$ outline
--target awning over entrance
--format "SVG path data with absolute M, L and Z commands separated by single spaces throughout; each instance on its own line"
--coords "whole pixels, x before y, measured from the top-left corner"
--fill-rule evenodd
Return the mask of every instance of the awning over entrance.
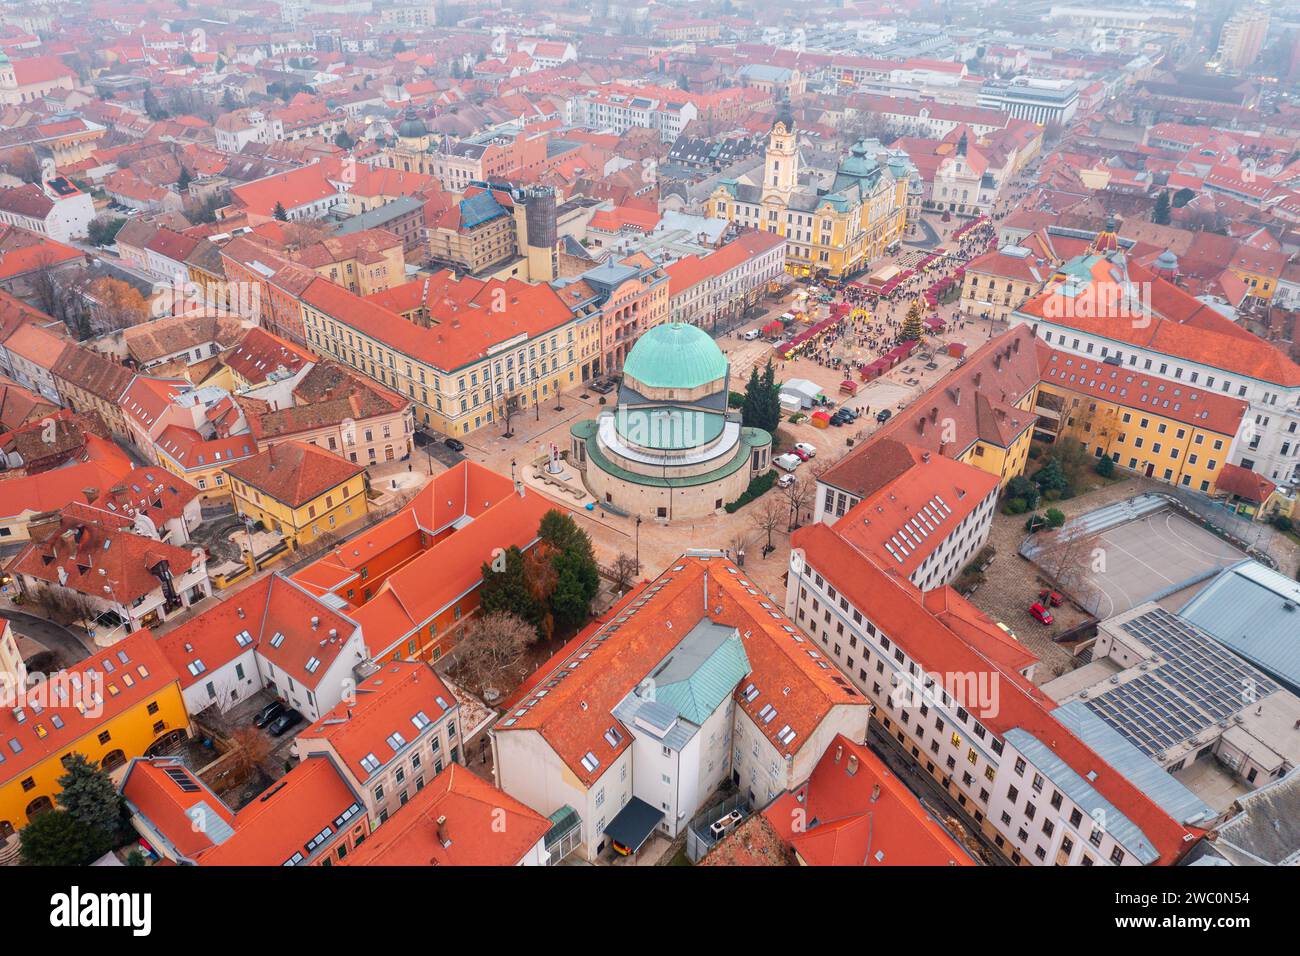
M 637 797 L 633 797 L 620 811 L 606 828 L 605 835 L 613 841 L 616 849 L 627 854 L 636 853 L 664 817 L 663 811 L 655 808 Z

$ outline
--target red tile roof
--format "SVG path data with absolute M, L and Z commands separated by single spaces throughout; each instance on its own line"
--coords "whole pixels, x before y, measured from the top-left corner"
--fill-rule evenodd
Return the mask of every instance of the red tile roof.
M 309 306 L 344 324 L 434 368 L 451 371 L 485 358 L 492 347 L 520 335 L 537 336 L 558 329 L 574 318 L 550 284 L 531 285 L 514 279 L 481 281 L 467 277 L 454 281 L 449 273 L 440 273 L 428 281 L 430 289 L 438 289 L 439 299 L 424 298 L 429 314 L 430 328 L 406 320 L 386 303 L 408 301 L 415 291 L 404 286 L 364 299 L 322 278 L 312 282 L 304 291 L 301 298 Z M 422 281 L 406 285 L 426 288 Z M 500 302 L 501 311 L 493 309 Z
M 544 696 L 532 696 L 507 713 L 494 732 L 534 731 L 540 734 L 584 786 L 592 784 L 630 744 L 631 735 L 624 730 L 617 744 L 610 744 L 604 733 L 618 722 L 613 709 L 703 619 L 738 629 L 752 671 L 735 690 L 736 706 L 745 711 L 778 752 L 792 755 L 806 745 L 835 705 L 866 705 L 865 699 L 814 649 L 742 571 L 724 559 L 683 556 L 650 586 L 646 602 L 602 627 L 552 674 L 563 670 L 568 676 L 553 687 L 549 676 L 539 683 L 548 685 Z M 764 721 L 758 714 L 770 705 L 778 706 L 781 720 Z M 582 761 L 588 751 L 599 757 L 599 764 L 590 770 Z M 751 682 L 759 692 L 750 699 L 741 690 Z M 701 603 L 707 573 L 709 612 Z M 793 738 L 779 739 L 782 731 L 793 731 Z
M 910 459 L 910 464 L 853 507 L 834 526 L 835 532 L 891 570 L 909 578 L 999 485 L 998 475 L 890 438 L 877 442 L 872 458 L 887 450 L 893 457 Z
M 347 460 L 309 443 L 297 440 L 289 440 L 278 443 L 255 455 L 243 459 L 225 469 L 230 476 L 285 505 L 295 508 L 305 505 L 365 471 L 364 466 Z
M 1268 382 L 1289 387 L 1300 386 L 1300 367 L 1273 344 L 1252 335 L 1241 335 L 1242 330 L 1212 308 L 1135 261 L 1124 262 L 1122 255 L 1113 259 L 1098 258 L 1093 265 L 1089 301 L 1097 303 L 1096 309 L 1074 309 L 1060 290 L 1060 283 L 1053 284 L 1021 306 L 1019 312 L 1026 316 Z M 1127 297 L 1121 294 L 1121 285 L 1112 272 L 1127 266 L 1127 278 L 1150 291 L 1150 321 L 1135 322 L 1131 314 L 1121 314 L 1118 310 Z M 1102 315 L 1077 314 L 1096 311 Z
M 421 712 L 433 723 L 456 707 L 456 698 L 428 663 L 421 661 L 389 661 L 356 688 L 355 698 L 342 702 L 297 736 L 300 745 L 317 740 L 325 741 L 356 778 L 364 783 L 374 772 L 361 764 L 368 755 L 380 757 L 382 769 L 395 754 L 388 741 L 394 732 L 400 732 L 405 739 L 412 739 L 421 729 L 412 719 Z
M 951 833 L 924 807 L 909 787 L 896 777 L 869 748 L 838 734 L 830 743 L 807 782 L 797 791 L 785 794 L 762 812 L 777 832 L 792 845 L 806 866 L 972 866 L 977 864 Z M 807 820 L 807 828 L 794 826 L 797 819 Z
M 252 649 L 304 686 L 315 688 L 325 676 L 358 626 L 354 621 L 332 609 L 278 573 L 273 573 L 168 632 L 157 641 L 160 649 L 180 676 L 183 688 L 208 679 L 211 672 Z M 196 676 L 188 665 L 200 659 L 206 667 Z M 306 665 L 314 658 L 321 663 L 310 672 Z M 247 630 L 249 638 L 245 645 L 236 638 Z
M 27 707 L 0 707 L 0 734 L 5 760 L 0 763 L 0 783 L 24 777 L 30 769 L 50 757 L 67 753 L 73 744 L 141 704 L 177 680 L 177 675 L 159 651 L 149 630 L 141 629 L 58 674 L 29 692 Z M 34 694 L 42 687 L 48 689 L 50 699 L 40 700 Z M 9 741 L 16 741 L 22 749 L 16 752 Z M 42 705 L 38 714 L 32 704 Z M 64 674 L 66 681 L 54 680 Z
M 1040 341 L 1037 346 L 1043 383 L 1096 398 L 1231 436 L 1235 434 L 1248 407 L 1247 402 L 1227 395 L 1148 375 L 1130 368 L 1107 364 L 1054 349 Z
M 235 813 L 178 759 L 169 757 L 135 758 L 130 763 L 119 789 L 132 808 L 174 847 L 175 851 L 188 860 L 194 860 L 217 845 L 210 834 L 215 833 L 220 822 L 233 827 Z M 217 820 L 208 820 L 208 813 L 214 814 Z M 185 790 L 177 778 L 185 781 Z
M 364 628 L 369 648 L 376 657 L 475 588 L 481 580 L 481 567 L 497 548 L 528 547 L 536 540 L 541 517 L 557 506 L 534 492 L 516 493 L 509 479 L 465 460 L 424 487 L 403 510 L 355 536 L 294 575 L 294 580 L 313 593 L 342 593 L 359 579 L 359 569 L 413 536 L 421 536 L 415 549 L 420 553 L 386 578 L 369 600 L 359 599 L 349 612 Z
M 328 757 L 313 755 L 297 765 L 259 797 L 235 815 L 233 836 L 203 854 L 199 863 L 210 866 L 280 866 L 300 855 L 301 862 L 311 863 L 337 842 L 337 834 L 349 830 L 365 819 L 361 801 Z M 310 853 L 306 846 L 328 827 L 332 837 Z M 349 818 L 340 824 L 338 819 L 346 814 Z
M 102 601 L 106 586 L 116 601 L 127 606 L 161 588 L 161 579 L 151 571 L 165 560 L 174 575 L 184 574 L 203 560 L 188 550 L 138 535 L 129 530 L 132 521 L 73 501 L 62 509 L 57 530 L 48 540 L 30 541 L 5 567 L 11 573 L 19 573 L 56 585 L 61 585 Z
M 517 866 L 550 829 L 549 820 L 455 762 L 415 794 L 413 798 L 344 861 L 347 866 Z
M 798 528 L 792 537 L 792 546 L 803 549 L 807 564 L 823 576 L 856 607 L 868 611 L 874 622 L 928 674 L 979 676 L 983 686 L 998 686 L 996 707 L 989 708 L 979 702 L 962 699 L 968 690 L 958 682 L 943 688 L 967 707 L 983 725 L 998 736 L 1018 727 L 1044 744 L 1141 829 L 1160 855 L 1161 864 L 1173 864 L 1187 851 L 1196 832 L 1183 827 L 1119 772 L 1113 769 L 1051 714 L 1057 704 L 1007 662 L 1009 640 L 997 625 L 949 587 L 931 590 L 924 595 L 909 582 L 886 572 L 821 523 Z

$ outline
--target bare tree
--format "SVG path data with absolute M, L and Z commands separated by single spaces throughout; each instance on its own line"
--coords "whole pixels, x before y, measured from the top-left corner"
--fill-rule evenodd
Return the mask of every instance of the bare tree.
M 797 477 L 782 489 L 785 498 L 789 505 L 789 515 L 788 530 L 792 531 L 800 525 L 800 518 L 803 511 L 813 502 L 815 493 L 815 484 Z
M 306 247 L 322 240 L 330 234 L 330 230 L 322 220 L 302 219 L 304 220 L 291 220 L 284 223 L 282 228 L 285 235 L 287 250 L 292 253 L 297 252 Z
M 1047 536 L 1040 565 L 1057 581 L 1061 588 L 1070 593 L 1075 600 L 1087 607 L 1091 607 L 1098 593 L 1091 579 L 1095 557 L 1093 544 L 1099 539 L 1074 532 L 1064 526 Z
M 624 591 L 634 582 L 640 571 L 639 563 L 635 557 L 621 552 L 612 563 L 611 570 L 615 589 L 620 592 Z
M 236 728 L 229 734 L 231 748 L 226 757 L 226 763 L 231 775 L 236 778 L 236 782 L 242 783 L 261 771 L 262 765 L 271 756 L 272 744 L 269 737 L 250 724 Z
M 774 546 L 772 542 L 772 534 L 780 528 L 787 518 L 787 508 L 783 502 L 773 496 L 765 496 L 751 515 L 751 521 L 759 532 L 766 534 L 766 545 L 764 549 L 764 556 L 774 550 Z
M 541 618 L 538 626 L 545 639 L 549 640 L 554 632 L 554 616 L 550 609 L 552 596 L 558 583 L 558 575 L 553 562 L 553 548 L 545 542 L 540 541 L 524 554 L 524 581 L 529 593 L 540 612 Z
M 473 686 L 480 690 L 497 682 L 522 660 L 528 648 L 537 638 L 537 630 L 527 621 L 517 614 L 501 611 L 480 615 L 467 626 L 455 651 L 457 673 L 464 676 Z

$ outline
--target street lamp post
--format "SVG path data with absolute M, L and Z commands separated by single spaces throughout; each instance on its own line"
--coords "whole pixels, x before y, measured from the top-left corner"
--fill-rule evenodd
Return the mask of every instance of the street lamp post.
M 639 558 L 639 530 L 642 523 L 642 517 L 637 515 L 635 525 L 635 555 L 636 569 L 639 576 L 641 568 Z

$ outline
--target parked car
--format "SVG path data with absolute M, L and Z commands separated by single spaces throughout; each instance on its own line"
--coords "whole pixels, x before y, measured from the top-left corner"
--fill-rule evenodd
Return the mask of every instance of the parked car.
M 295 709 L 287 709 L 268 725 L 267 730 L 272 737 L 279 737 L 304 720 L 303 716 Z
M 786 453 L 773 458 L 773 464 L 777 467 L 789 472 L 793 472 L 803 461 L 798 455 L 790 453 Z
M 892 411 L 890 409 L 886 408 L 880 411 L 876 416 L 877 422 L 882 423 L 886 422 L 892 415 Z
M 762 333 L 758 330 L 748 330 L 743 335 L 743 339 L 747 341 L 752 341 L 758 339 Z
M 600 394 L 606 394 L 610 392 L 614 389 L 614 384 L 608 380 L 598 379 L 592 382 L 589 386 L 590 389 Z
M 791 453 L 799 457 L 801 461 L 808 461 L 812 456 L 798 447 L 796 446 Z
M 464 443 L 457 439 L 449 437 L 445 439 L 444 444 L 450 449 L 456 452 L 463 452 L 465 447 Z
M 1053 607 L 1060 607 L 1064 601 L 1064 597 L 1060 593 L 1052 591 L 1049 589 L 1043 589 L 1038 593 L 1039 600 L 1043 605 Z
M 265 727 L 280 716 L 284 712 L 285 708 L 282 702 L 278 701 L 274 701 L 263 708 L 253 719 L 253 725 L 258 728 Z
M 1054 620 L 1053 615 L 1041 603 L 1036 603 L 1030 606 L 1029 613 L 1037 620 L 1046 625 L 1052 624 Z
M 796 453 L 800 453 L 806 461 L 816 456 L 816 448 L 812 444 L 804 442 L 795 443 L 794 449 Z M 841 412 L 845 411 L 843 408 Z
M 783 488 L 788 487 L 796 481 L 796 476 L 788 473 L 780 476 L 777 481 L 777 485 Z

